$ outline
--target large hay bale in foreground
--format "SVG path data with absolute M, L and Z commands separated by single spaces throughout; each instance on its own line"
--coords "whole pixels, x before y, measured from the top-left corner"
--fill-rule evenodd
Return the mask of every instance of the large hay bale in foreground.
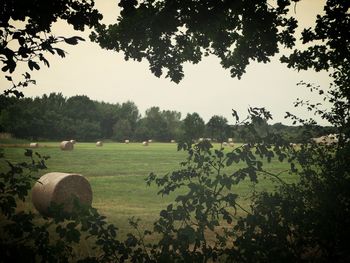
M 38 148 L 39 146 L 39 144 L 37 143 L 30 143 L 29 147 L 32 148 Z
M 101 141 L 97 141 L 96 144 L 97 147 L 102 147 L 103 146 L 103 142 Z
M 62 141 L 60 144 L 61 151 L 62 150 L 73 150 L 74 146 L 74 144 L 72 142 L 68 141 Z
M 91 205 L 92 201 L 92 192 L 91 187 L 89 183 L 86 178 L 79 174 L 72 174 L 66 173 L 52 172 L 44 175 L 36 182 L 32 189 L 32 202 L 34 206 L 41 214 L 46 216 L 50 216 L 48 209 L 52 202 L 58 204 L 63 204 L 64 210 L 69 213 L 73 207 L 73 201 L 75 197 L 79 200 L 81 204 Z

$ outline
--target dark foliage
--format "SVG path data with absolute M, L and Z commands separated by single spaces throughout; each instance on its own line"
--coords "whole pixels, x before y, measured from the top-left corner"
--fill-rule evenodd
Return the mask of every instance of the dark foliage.
M 56 54 L 64 58 L 66 54 L 65 51 L 55 46 L 58 42 L 63 42 L 70 45 L 75 45 L 80 41 L 84 41 L 84 39 L 78 36 L 67 37 L 63 36 L 56 36 L 50 32 L 52 24 L 60 19 L 73 26 L 75 30 L 84 30 L 85 26 L 92 27 L 97 25 L 102 16 L 94 7 L 94 0 L 88 0 L 81 1 L 73 0 L 54 0 L 50 1 L 40 0 L 26 1 L 6 0 L 2 0 L 0 12 L 0 60 L 3 65 L 1 70 L 9 75 L 5 76 L 12 84 L 11 88 L 5 90 L 5 94 L 13 94 L 19 97 L 23 97 L 23 93 L 17 89 L 21 87 L 26 87 L 33 82 L 29 73 L 27 71 L 24 75 L 25 80 L 18 83 L 15 83 L 11 75 L 15 70 L 19 62 L 26 63 L 28 67 L 31 71 L 40 69 L 41 63 L 49 67 L 49 62 L 45 57 L 46 53 Z M 14 46 L 13 42 L 17 43 Z

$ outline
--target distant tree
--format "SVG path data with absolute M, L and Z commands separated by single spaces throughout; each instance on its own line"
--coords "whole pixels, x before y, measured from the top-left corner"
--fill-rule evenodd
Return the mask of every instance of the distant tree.
M 145 115 L 145 121 L 150 137 L 151 138 L 157 140 L 163 141 L 166 140 L 167 125 L 166 120 L 165 120 L 159 107 L 154 106 L 146 110 Z
M 184 135 L 186 140 L 192 140 L 197 139 L 200 137 L 204 136 L 205 126 L 204 120 L 200 117 L 198 113 L 194 113 L 190 114 L 187 114 L 186 118 L 183 121 Z
M 206 125 L 208 133 L 212 139 L 214 139 L 220 142 L 222 142 L 226 139 L 229 132 L 229 127 L 228 122 L 226 118 L 222 116 L 215 115 L 211 117 L 211 118 Z
M 168 141 L 172 139 L 178 139 L 182 133 L 181 128 L 181 113 L 176 111 L 164 110 L 162 112 L 162 116 L 166 123 L 166 132 L 163 137 L 165 141 Z
M 66 136 L 66 138 L 73 138 L 79 141 L 93 141 L 97 140 L 102 137 L 101 136 L 101 131 L 99 123 L 95 121 L 90 121 L 86 119 L 82 120 L 76 119 L 75 121 L 74 119 L 74 124 L 71 128 L 73 129 L 73 135 L 71 136 Z
M 147 140 L 152 137 L 151 136 L 150 132 L 147 126 L 147 120 L 144 118 L 143 118 L 138 121 L 136 129 L 135 128 L 134 138 L 139 141 L 143 141 Z
M 128 120 L 129 123 L 132 131 L 134 131 L 136 127 L 136 124 L 140 117 L 140 114 L 137 106 L 134 102 L 130 101 L 129 101 L 122 103 L 118 113 L 118 117 L 121 119 Z
M 73 96 L 67 99 L 66 104 L 66 106 L 64 110 L 66 115 L 70 118 L 77 120 L 84 120 L 97 121 L 97 117 L 98 115 L 95 104 L 94 103 L 90 98 L 84 95 L 80 95 L 78 96 Z
M 124 140 L 133 138 L 134 136 L 130 122 L 126 119 L 121 119 L 117 121 L 117 122 L 113 127 L 113 139 L 117 140 L 118 141 L 124 141 Z
M 119 103 L 115 104 L 94 101 L 95 106 L 98 114 L 98 119 L 100 123 L 101 131 L 103 139 L 104 138 L 112 138 L 113 134 L 113 126 L 117 121 L 119 117 L 120 104 Z

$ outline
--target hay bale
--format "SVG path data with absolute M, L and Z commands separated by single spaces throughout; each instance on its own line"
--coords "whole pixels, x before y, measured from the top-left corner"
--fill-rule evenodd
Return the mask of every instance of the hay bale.
M 125 140 L 125 144 L 129 144 L 129 140 Z
M 62 141 L 60 144 L 61 151 L 62 150 L 73 150 L 74 146 L 72 142 L 68 141 Z
M 74 144 L 77 142 L 74 140 L 70 140 L 71 143 Z
M 103 142 L 101 141 L 97 141 L 96 144 L 97 147 L 102 147 L 103 146 Z
M 148 141 L 143 141 L 142 144 L 144 146 L 148 146 Z
M 151 138 L 150 140 L 149 138 L 148 143 L 152 143 L 153 142 Z
M 92 192 L 91 187 L 89 183 L 86 178 L 79 174 L 73 174 L 56 172 L 52 172 L 44 175 L 36 182 L 32 189 L 32 202 L 34 206 L 41 214 L 46 216 L 50 216 L 48 209 L 52 202 L 58 204 L 62 204 L 65 211 L 68 212 L 72 211 L 74 197 L 78 198 L 78 199 L 82 204 L 91 205 L 92 201 Z
M 170 142 L 173 143 L 177 142 L 176 141 L 172 139 Z
M 312 139 L 315 143 L 320 144 L 329 145 L 338 143 L 339 139 L 337 138 L 340 137 L 336 134 L 328 134 L 330 135 L 325 135 L 318 138 L 312 138 Z
M 228 143 L 227 142 L 223 142 L 222 145 L 223 146 L 228 146 Z
M 199 138 L 199 140 L 197 141 L 201 142 L 205 139 L 203 138 Z
M 231 143 L 233 143 L 233 138 L 228 138 L 228 142 Z
M 230 142 L 229 145 L 230 147 L 234 147 L 234 143 L 232 142 Z
M 30 143 L 29 147 L 32 148 L 38 148 L 39 146 L 39 144 L 37 143 Z

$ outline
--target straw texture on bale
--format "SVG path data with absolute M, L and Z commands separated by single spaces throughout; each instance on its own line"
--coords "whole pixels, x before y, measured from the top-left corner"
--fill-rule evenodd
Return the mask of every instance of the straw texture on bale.
M 86 178 L 79 174 L 72 174 L 66 173 L 52 172 L 44 175 L 36 182 L 32 189 L 32 202 L 35 208 L 43 215 L 50 216 L 48 209 L 51 203 L 62 204 L 65 211 L 69 212 L 72 210 L 74 198 L 77 198 L 82 204 L 91 205 L 92 201 L 92 192 L 91 187 L 89 183 Z
M 96 144 L 96 146 L 100 147 L 104 145 L 103 144 L 102 141 L 97 141 Z
M 129 140 L 125 140 L 125 144 L 129 144 Z
M 148 146 L 148 141 L 143 141 L 142 145 L 144 146 Z
M 68 141 L 62 141 L 60 144 L 61 151 L 62 150 L 73 150 L 74 146 L 72 142 Z
M 74 144 L 77 142 L 74 140 L 70 140 L 71 143 Z
M 30 145 L 30 148 L 38 148 L 39 146 L 39 144 L 37 143 L 30 143 L 29 147 Z

